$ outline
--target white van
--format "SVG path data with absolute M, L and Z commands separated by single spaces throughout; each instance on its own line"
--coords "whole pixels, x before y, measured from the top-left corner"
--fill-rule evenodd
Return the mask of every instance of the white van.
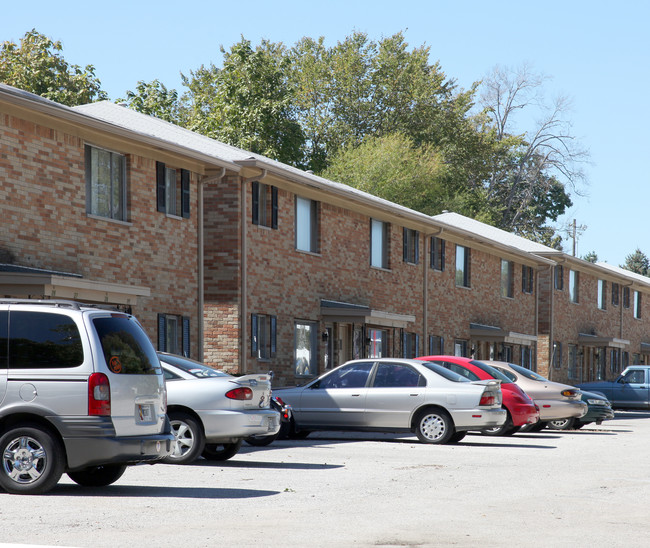
M 169 454 L 174 437 L 166 414 L 166 392 L 162 370 L 154 348 L 137 320 L 132 315 L 70 301 L 0 299 L 0 457 L 0 487 L 9 493 L 40 494 L 54 487 L 64 472 L 79 485 L 102 486 L 111 484 L 121 477 L 127 465 L 160 460 Z

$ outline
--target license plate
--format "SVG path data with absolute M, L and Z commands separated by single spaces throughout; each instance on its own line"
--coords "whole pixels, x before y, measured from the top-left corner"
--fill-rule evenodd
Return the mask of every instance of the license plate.
M 153 409 L 151 404 L 137 404 L 137 418 L 138 422 L 143 423 L 149 423 L 153 422 Z

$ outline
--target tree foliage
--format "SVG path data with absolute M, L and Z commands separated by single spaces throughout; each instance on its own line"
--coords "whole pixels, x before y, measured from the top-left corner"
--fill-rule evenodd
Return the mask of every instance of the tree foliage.
M 627 255 L 625 262 L 621 267 L 632 272 L 646 276 L 650 276 L 650 260 L 638 247 L 634 253 Z
M 68 63 L 61 53 L 63 47 L 60 41 L 55 41 L 33 29 L 22 37 L 19 45 L 10 41 L 3 42 L 0 48 L 0 82 L 31 92 L 51 100 L 70 106 L 80 105 L 107 98 L 107 94 L 101 90 L 101 83 L 95 75 L 95 68 L 89 64 L 85 68 Z
M 178 92 L 174 89 L 168 90 L 166 86 L 156 79 L 151 82 L 147 83 L 143 81 L 138 81 L 135 92 L 128 90 L 124 99 L 119 99 L 118 102 L 125 103 L 127 107 L 147 115 L 153 116 L 178 125 L 182 124 L 181 111 L 181 107 L 179 100 Z
M 224 57 L 223 68 L 218 69 L 213 65 L 200 67 L 197 71 L 191 71 L 189 77 L 183 76 L 183 83 L 190 91 L 184 96 L 185 106 L 185 124 L 188 128 L 222 141 L 289 164 L 298 164 L 301 157 L 304 139 L 302 129 L 296 118 L 292 90 L 288 80 L 289 60 L 282 45 L 263 40 L 255 49 L 248 40 L 243 38 L 228 51 L 222 47 L 221 52 Z

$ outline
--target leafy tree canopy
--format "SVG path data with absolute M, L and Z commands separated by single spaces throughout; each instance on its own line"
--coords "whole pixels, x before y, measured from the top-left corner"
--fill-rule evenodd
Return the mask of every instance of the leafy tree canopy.
M 625 262 L 621 267 L 632 272 L 646 276 L 650 275 L 650 260 L 638 247 L 634 253 L 627 255 Z
M 101 84 L 92 65 L 88 65 L 84 68 L 68 63 L 60 53 L 63 48 L 62 44 L 32 29 L 20 41 L 19 45 L 10 41 L 4 41 L 0 47 L 0 82 L 31 92 L 51 100 L 70 106 L 74 106 L 107 99 L 107 94 L 101 90 Z
M 117 100 L 121 103 L 125 103 L 127 107 L 137 111 L 178 125 L 182 125 L 182 120 L 180 111 L 181 107 L 179 100 L 178 92 L 174 89 L 168 90 L 166 86 L 156 79 L 149 83 L 143 81 L 139 81 L 134 92 L 130 90 L 126 92 L 126 98 Z

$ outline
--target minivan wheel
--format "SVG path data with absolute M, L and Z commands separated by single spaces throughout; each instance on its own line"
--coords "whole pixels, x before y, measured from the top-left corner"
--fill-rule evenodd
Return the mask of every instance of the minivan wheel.
M 66 473 L 73 481 L 82 486 L 89 487 L 98 487 L 110 485 L 120 479 L 128 466 L 121 464 L 110 464 L 90 467 L 72 472 Z
M 452 419 L 446 411 L 435 409 L 426 409 L 418 414 L 415 420 L 415 432 L 419 440 L 424 443 L 433 444 L 443 444 L 448 442 L 452 437 L 455 431 Z
M 239 452 L 243 440 L 241 439 L 234 443 L 210 444 L 206 444 L 202 454 L 205 459 L 210 460 L 221 461 L 229 459 Z
M 0 472 L 0 485 L 6 492 L 16 494 L 42 494 L 53 488 L 58 482 L 63 473 L 65 466 L 65 456 L 60 442 L 48 431 L 38 426 L 19 426 L 13 428 L 0 437 L 0 453 L 2 457 L 2 468 Z
M 175 439 L 172 448 L 172 452 L 161 461 L 168 464 L 186 464 L 192 462 L 198 458 L 204 450 L 205 442 L 205 437 L 200 423 L 193 417 L 187 413 L 179 412 L 169 412 L 169 417 Z

